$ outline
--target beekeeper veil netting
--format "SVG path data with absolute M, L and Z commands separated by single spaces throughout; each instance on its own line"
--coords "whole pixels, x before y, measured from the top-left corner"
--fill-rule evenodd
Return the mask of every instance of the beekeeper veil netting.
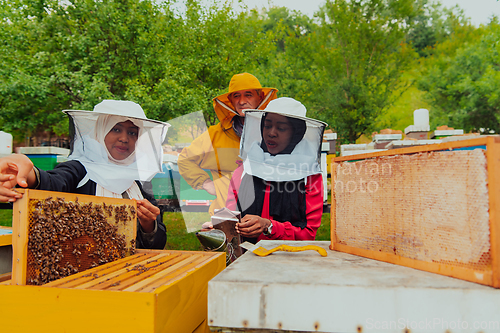
M 246 114 L 243 133 L 240 144 L 240 155 L 243 160 L 244 173 L 269 181 L 292 181 L 306 178 L 311 175 L 321 173 L 320 164 L 320 148 L 323 133 L 326 123 L 306 117 L 306 108 L 299 102 L 291 98 L 283 97 L 270 102 L 264 110 L 246 110 Z
M 88 180 L 92 180 L 105 189 L 115 193 L 122 193 L 131 187 L 135 180 L 142 181 L 150 181 L 157 173 L 162 171 L 161 167 L 163 158 L 162 144 L 166 136 L 170 124 L 146 118 L 144 111 L 138 104 L 128 101 L 105 100 L 94 107 L 94 111 L 72 110 L 63 110 L 70 118 L 70 126 L 74 132 L 71 155 L 67 158 L 77 160 L 83 164 L 87 171 L 86 177 L 80 182 L 79 186 L 84 185 Z M 106 136 L 114 126 L 127 120 L 131 121 L 138 129 L 138 135 L 134 150 L 126 158 L 120 159 L 113 158 L 104 143 Z

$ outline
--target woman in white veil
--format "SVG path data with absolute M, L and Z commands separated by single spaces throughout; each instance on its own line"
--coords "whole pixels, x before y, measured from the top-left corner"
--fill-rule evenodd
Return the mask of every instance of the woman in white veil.
M 240 146 L 240 154 L 243 162 L 233 173 L 226 203 L 227 209 L 241 211 L 242 220 L 236 227 L 243 240 L 255 243 L 262 239 L 307 240 L 314 240 L 317 230 L 320 225 L 323 208 L 323 184 L 319 161 L 321 142 L 325 123 L 306 117 L 306 108 L 299 102 L 291 98 L 282 97 L 271 101 L 264 110 L 247 110 Z M 209 222 L 203 225 L 204 230 L 212 227 Z
M 166 229 L 153 196 L 143 190 L 141 182 L 152 180 L 155 174 L 161 171 L 162 155 L 161 144 L 165 138 L 169 124 L 146 118 L 144 111 L 138 104 L 128 101 L 105 100 L 95 106 L 94 111 L 72 110 L 63 110 L 70 117 L 70 130 L 73 134 L 72 151 L 67 162 L 58 164 L 53 170 L 46 171 L 36 168 L 27 156 L 20 154 L 14 154 L 0 159 L 0 200 L 12 202 L 22 196 L 11 189 L 17 185 L 30 188 L 110 197 L 135 199 L 137 203 L 138 224 L 136 242 L 137 248 L 163 249 L 166 243 Z

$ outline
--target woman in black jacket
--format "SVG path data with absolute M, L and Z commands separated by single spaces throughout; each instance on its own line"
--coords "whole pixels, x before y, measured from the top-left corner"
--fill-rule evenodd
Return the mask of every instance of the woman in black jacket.
M 144 191 L 141 182 L 151 180 L 155 174 L 161 171 L 162 155 L 161 145 L 166 135 L 169 124 L 147 119 L 142 109 L 138 104 L 128 101 L 105 100 L 94 107 L 94 111 L 64 110 L 70 119 L 70 130 L 74 135 L 69 161 L 59 164 L 53 170 L 47 171 L 37 169 L 26 155 L 14 154 L 0 159 L 0 201 L 13 202 L 22 195 L 12 190 L 16 186 L 47 190 L 110 197 L 135 199 L 137 203 L 138 225 L 136 243 L 137 248 L 163 249 L 166 243 L 166 228 L 153 196 Z

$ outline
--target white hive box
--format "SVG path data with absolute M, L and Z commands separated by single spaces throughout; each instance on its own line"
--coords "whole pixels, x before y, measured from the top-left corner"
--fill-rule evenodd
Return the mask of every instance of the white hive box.
M 293 252 L 276 252 L 266 257 L 259 257 L 250 252 L 246 253 L 208 283 L 208 320 L 212 330 L 219 329 L 223 332 L 272 332 L 280 331 L 291 332 L 378 332 L 391 333 L 414 332 L 481 332 L 485 333 L 500 332 L 500 319 L 497 314 L 500 307 L 500 290 L 474 283 L 335 251 L 328 250 L 329 241 L 264 241 L 258 243 L 268 250 L 282 244 L 293 245 L 317 245 L 327 249 L 328 257 L 322 257 L 315 251 Z

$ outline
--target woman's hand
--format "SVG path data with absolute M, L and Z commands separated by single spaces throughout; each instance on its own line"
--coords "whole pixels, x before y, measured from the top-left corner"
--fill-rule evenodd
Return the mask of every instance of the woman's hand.
M 137 215 L 138 219 L 143 231 L 147 233 L 153 232 L 155 228 L 155 222 L 157 217 L 160 213 L 160 209 L 154 205 L 146 199 L 136 200 L 137 204 Z
M 208 231 L 214 228 L 213 227 L 213 226 L 211 222 L 205 222 L 202 224 L 201 231 Z
M 24 187 L 30 187 L 35 186 L 37 182 L 33 164 L 27 156 L 20 154 L 13 154 L 0 159 L 0 201 L 5 202 L 13 202 L 22 197 L 22 194 L 14 191 L 13 188 L 17 185 Z
M 241 222 L 236 224 L 236 228 L 237 232 L 246 237 L 258 237 L 262 232 L 268 228 L 271 223 L 270 219 L 265 219 L 259 216 L 247 214 L 241 220 Z

